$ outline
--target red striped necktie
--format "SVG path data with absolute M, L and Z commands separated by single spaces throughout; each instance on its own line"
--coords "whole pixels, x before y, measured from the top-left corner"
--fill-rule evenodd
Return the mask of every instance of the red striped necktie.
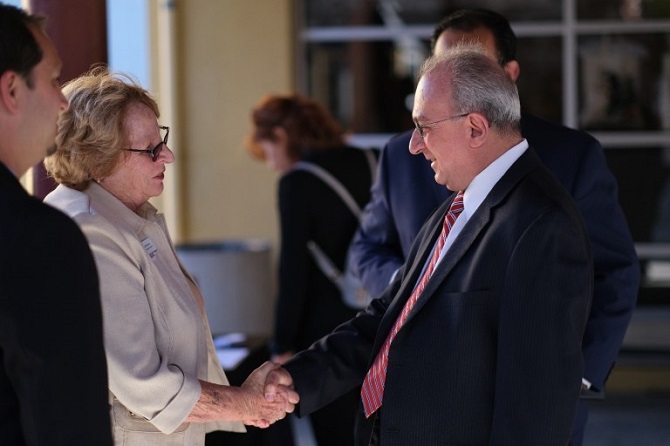
M 429 264 L 407 302 L 382 346 L 366 376 L 361 391 L 361 395 L 366 417 L 368 417 L 381 407 L 388 363 L 388 357 L 390 346 L 396 335 L 406 321 L 409 314 L 423 291 L 435 268 L 449 233 L 459 215 L 463 209 L 463 192 L 459 192 L 449 208 L 444 220 L 442 230 L 431 257 Z

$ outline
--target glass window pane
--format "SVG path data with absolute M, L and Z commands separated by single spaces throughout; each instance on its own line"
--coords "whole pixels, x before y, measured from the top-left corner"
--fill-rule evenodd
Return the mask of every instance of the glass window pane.
M 579 52 L 579 119 L 580 127 L 592 130 L 657 130 L 670 127 L 670 34 L 639 34 L 637 35 L 617 35 L 585 36 L 578 38 Z
M 518 38 L 517 56 L 520 66 L 520 76 L 517 82 L 523 110 L 557 123 L 562 122 L 563 105 L 562 86 L 562 74 L 563 68 L 561 44 L 561 39 L 557 37 L 544 38 L 536 37 L 534 38 Z
M 351 131 L 357 133 L 394 133 L 412 127 L 411 112 L 416 73 L 430 51 L 428 41 L 417 39 L 414 43 L 377 41 L 369 42 L 317 43 L 307 45 L 308 94 L 329 108 L 336 118 Z M 521 38 L 518 45 L 518 57 L 521 68 L 521 74 L 518 84 L 522 105 L 524 110 L 556 122 L 561 122 L 562 112 L 562 78 L 561 43 L 559 38 Z M 546 58 L 546 54 L 556 54 L 556 57 Z
M 425 41 L 416 42 L 424 49 L 417 54 L 412 54 L 412 49 L 403 47 L 392 42 L 376 42 L 351 42 L 332 44 L 311 44 L 307 46 L 308 88 L 307 94 L 325 105 L 348 130 L 357 133 L 392 133 L 411 128 L 411 96 L 414 91 L 414 80 L 415 72 L 426 57 L 428 45 Z
M 576 0 L 578 20 L 608 20 L 619 19 L 624 20 L 647 19 L 657 19 L 670 18 L 670 1 L 666 0 Z
M 303 0 L 302 3 L 305 16 L 305 24 L 307 27 L 326 26 L 334 26 L 357 25 L 370 24 L 374 15 L 374 1 L 370 0 Z
M 434 24 L 453 10 L 463 8 L 485 8 L 494 10 L 506 16 L 510 21 L 521 20 L 560 20 L 562 9 L 561 1 L 551 0 L 536 0 L 532 2 L 524 0 L 372 0 L 304 0 L 303 5 L 306 26 L 312 27 L 358 25 L 378 25 L 391 22 L 396 19 L 405 24 Z

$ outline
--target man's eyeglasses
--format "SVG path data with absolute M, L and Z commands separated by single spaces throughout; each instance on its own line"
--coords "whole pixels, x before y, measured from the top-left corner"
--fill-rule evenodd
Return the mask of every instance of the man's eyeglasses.
M 415 120 L 414 122 L 416 129 L 422 138 L 426 137 L 425 136 L 425 130 L 432 127 L 437 124 L 450 120 L 461 118 L 469 115 L 471 113 L 462 113 L 464 114 L 459 114 L 442 119 L 434 121 L 424 124 L 419 124 L 419 122 Z
M 151 149 L 123 149 L 126 151 L 141 153 L 144 153 L 150 156 L 154 163 L 158 158 L 164 145 L 167 145 L 170 127 L 166 126 L 159 126 L 159 129 L 163 130 L 166 132 L 163 140 Z

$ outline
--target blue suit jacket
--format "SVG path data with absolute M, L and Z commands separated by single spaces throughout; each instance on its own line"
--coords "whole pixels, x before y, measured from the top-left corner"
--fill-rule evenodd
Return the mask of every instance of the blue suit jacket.
M 575 204 L 530 149 L 509 168 L 468 221 L 433 274 L 403 327 L 398 331 L 389 352 L 383 404 L 379 412 L 367 420 L 359 414 L 356 445 L 377 444 L 389 446 L 465 444 L 509 446 L 564 445 L 568 443 L 579 392 L 582 371 L 581 342 L 592 292 L 592 259 L 586 231 Z M 428 220 L 412 245 L 405 266 L 380 298 L 373 301 L 367 309 L 285 364 L 301 397 L 298 415 L 308 414 L 361 383 L 413 289 L 441 229 L 443 219 L 451 200 L 447 200 Z
M 522 133 L 543 162 L 575 200 L 585 222 L 593 248 L 595 279 L 593 304 L 583 343 L 585 366 L 584 377 L 590 381 L 596 390 L 603 390 L 606 379 L 615 361 L 637 298 L 640 270 L 631 235 L 618 201 L 616 181 L 606 164 L 601 145 L 587 133 L 554 124 L 530 115 L 524 115 L 521 121 Z M 426 218 L 452 193 L 434 181 L 434 173 L 423 156 L 414 156 L 409 153 L 408 146 L 411 132 L 406 132 L 392 139 L 382 152 L 377 180 L 373 187 L 371 200 L 365 209 L 361 225 L 354 239 L 352 248 L 353 262 L 368 291 L 373 295 L 379 295 L 388 285 L 393 274 L 404 262 L 413 241 Z

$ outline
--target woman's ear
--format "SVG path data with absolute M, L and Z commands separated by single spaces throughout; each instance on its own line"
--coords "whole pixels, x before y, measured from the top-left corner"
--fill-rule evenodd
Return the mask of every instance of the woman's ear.
M 279 126 L 275 126 L 272 131 L 274 141 L 281 146 L 285 146 L 288 142 L 288 135 L 286 131 L 283 127 Z
M 288 171 L 297 160 L 298 159 L 293 159 L 293 155 L 289 151 L 289 139 L 287 131 L 283 127 L 277 126 L 272 129 L 272 139 L 271 144 L 273 147 L 272 164 L 271 168 L 283 173 L 284 172 Z

